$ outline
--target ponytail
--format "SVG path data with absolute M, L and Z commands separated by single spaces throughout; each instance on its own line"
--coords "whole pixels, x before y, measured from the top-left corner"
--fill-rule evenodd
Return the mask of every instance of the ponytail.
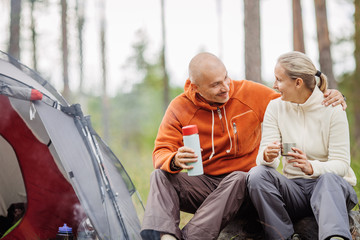
M 295 51 L 289 52 L 279 56 L 277 63 L 281 64 L 281 66 L 285 69 L 286 73 L 291 79 L 295 79 L 299 78 L 303 79 L 304 83 L 305 83 L 306 87 L 312 91 L 315 87 L 317 85 L 322 92 L 325 92 L 327 88 L 327 79 L 326 75 L 317 70 L 315 66 L 312 62 L 310 58 L 303 53 Z M 317 83 L 316 77 L 319 77 L 319 81 Z
M 324 93 L 327 89 L 327 76 L 319 71 L 318 70 L 315 74 L 315 76 L 319 77 L 319 83 L 317 84 L 320 90 Z

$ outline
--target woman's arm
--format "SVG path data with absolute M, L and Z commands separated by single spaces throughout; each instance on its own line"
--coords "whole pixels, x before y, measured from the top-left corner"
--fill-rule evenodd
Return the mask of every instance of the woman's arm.
M 264 151 L 269 149 L 267 149 L 269 145 L 274 145 L 276 141 L 277 142 L 280 142 L 280 134 L 278 125 L 277 112 L 277 105 L 281 99 L 277 99 L 272 101 L 268 104 L 264 117 L 264 119 L 262 129 L 262 136 L 259 150 L 256 161 L 257 165 L 266 165 L 272 167 L 277 168 L 280 162 L 279 158 L 277 157 L 274 158 L 273 161 L 268 162 L 269 160 L 270 159 L 265 160 L 264 157 Z
M 315 160 L 310 162 L 314 171 L 312 175 L 316 177 L 328 172 L 334 173 L 342 177 L 346 175 L 349 170 L 350 164 L 350 146 L 349 129 L 347 117 L 345 111 L 342 111 L 340 107 L 337 107 L 334 112 L 331 118 L 329 137 L 328 160 L 329 161 L 323 162 Z

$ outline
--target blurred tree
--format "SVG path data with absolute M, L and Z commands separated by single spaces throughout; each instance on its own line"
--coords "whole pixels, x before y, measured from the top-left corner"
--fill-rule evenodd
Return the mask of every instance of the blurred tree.
M 294 51 L 299 51 L 305 53 L 305 48 L 303 30 L 302 11 L 301 4 L 301 0 L 294 0 L 292 1 L 293 19 L 293 45 Z
M 162 33 L 162 42 L 161 59 L 161 63 L 163 75 L 163 101 L 163 107 L 165 113 L 165 109 L 166 110 L 170 100 L 169 99 L 169 79 L 166 67 L 166 35 L 165 16 L 165 5 L 164 0 L 161 0 L 161 13 Z
M 87 112 L 87 102 L 85 94 L 83 87 L 84 74 L 83 65 L 83 32 L 85 19 L 84 14 L 84 4 L 85 6 L 84 0 L 76 0 L 76 4 L 75 8 L 77 20 L 78 43 L 79 51 L 78 50 L 79 55 L 79 86 L 78 90 L 79 102 L 81 104 L 83 112 Z
M 107 61 L 106 54 L 106 42 L 105 38 L 106 32 L 105 8 L 105 1 L 101 0 L 99 2 L 100 7 L 99 12 L 100 10 L 100 44 L 101 54 L 102 76 L 102 120 L 103 132 L 102 130 L 103 135 L 102 135 L 104 140 L 108 142 L 110 141 L 109 136 L 109 101 L 107 93 L 107 70 L 106 59 Z
M 36 22 L 34 14 L 36 2 L 39 0 L 29 0 L 30 2 L 30 27 L 32 42 L 32 51 L 33 69 L 36 71 L 38 71 L 37 62 L 37 37 Z
M 353 104 L 354 124 L 353 122 L 354 129 L 353 136 L 354 134 L 355 145 L 356 153 L 355 151 L 356 157 L 360 157 L 360 101 L 360 97 L 359 99 L 360 93 L 360 0 L 355 0 L 355 12 L 354 16 L 355 22 L 355 36 L 354 40 L 355 44 L 355 50 L 354 54 L 355 58 L 355 64 L 356 64 L 354 76 L 352 79 L 353 84 L 351 88 L 351 100 Z
M 260 33 L 260 0 L 244 0 L 244 24 L 245 30 L 244 28 L 245 34 L 245 71 L 246 79 L 251 80 L 258 82 L 262 82 L 261 75 L 261 56 Z
M 62 44 L 62 50 L 63 80 L 63 89 L 62 93 L 64 97 L 67 101 L 70 101 L 70 90 L 69 83 L 68 62 L 68 43 L 67 16 L 67 0 L 61 0 L 61 16 Z
M 333 66 L 331 52 L 331 45 L 329 35 L 327 18 L 326 5 L 326 0 L 314 0 L 315 4 L 316 21 L 317 27 L 317 33 L 319 53 L 320 70 L 327 76 L 328 80 L 328 84 L 329 88 L 337 88 L 337 83 L 334 76 L 333 70 Z
M 152 150 L 154 141 L 160 121 L 164 113 L 162 106 L 163 100 L 162 96 L 163 86 L 163 67 L 161 61 L 161 51 L 153 64 L 145 57 L 148 46 L 148 40 L 145 32 L 141 30 L 137 32 L 137 37 L 136 41 L 133 45 L 133 54 L 128 58 L 124 69 L 128 70 L 133 70 L 134 74 L 131 74 L 130 79 L 123 81 L 123 87 L 120 89 L 129 89 L 128 85 L 132 85 L 131 90 L 126 92 L 119 92 L 111 104 L 116 107 L 112 110 L 112 117 L 111 126 L 115 126 L 110 129 L 114 139 L 112 143 L 116 143 L 117 148 L 121 147 L 126 152 L 131 150 L 138 153 Z
M 20 59 L 20 28 L 21 8 L 21 0 L 11 0 L 10 21 L 10 37 L 9 42 L 8 53 L 13 57 L 18 60 Z

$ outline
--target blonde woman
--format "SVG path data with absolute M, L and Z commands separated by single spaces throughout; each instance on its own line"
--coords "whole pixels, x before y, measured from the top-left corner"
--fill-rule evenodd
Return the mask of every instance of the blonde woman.
M 356 177 L 350 166 L 349 137 L 349 131 L 346 113 L 340 106 L 332 107 L 326 107 L 321 104 L 324 98 L 323 93 L 327 87 L 327 80 L 325 75 L 316 69 L 313 63 L 305 54 L 298 52 L 290 52 L 280 56 L 275 67 L 275 77 L 274 88 L 280 92 L 281 98 L 270 101 L 264 117 L 262 139 L 257 158 L 257 165 L 249 173 L 247 181 L 250 196 L 257 210 L 265 231 L 266 239 L 299 239 L 298 235 L 294 233 L 293 222 L 306 216 L 314 215 L 319 227 L 318 239 L 328 239 L 351 239 L 349 228 L 348 213 L 356 204 L 358 200 L 353 187 L 356 183 Z M 280 154 L 282 143 L 295 143 L 297 147 L 292 147 L 287 156 L 282 157 L 283 169 L 283 175 L 276 170 L 280 162 Z

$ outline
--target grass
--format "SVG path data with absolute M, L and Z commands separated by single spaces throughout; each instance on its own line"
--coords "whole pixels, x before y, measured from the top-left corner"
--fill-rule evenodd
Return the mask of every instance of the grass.
M 357 159 L 353 160 L 351 164 L 352 168 L 354 171 L 357 178 L 357 184 L 354 188 L 358 197 L 359 200 L 360 198 L 360 159 Z M 359 209 L 359 205 L 357 205 L 356 207 L 357 211 Z

